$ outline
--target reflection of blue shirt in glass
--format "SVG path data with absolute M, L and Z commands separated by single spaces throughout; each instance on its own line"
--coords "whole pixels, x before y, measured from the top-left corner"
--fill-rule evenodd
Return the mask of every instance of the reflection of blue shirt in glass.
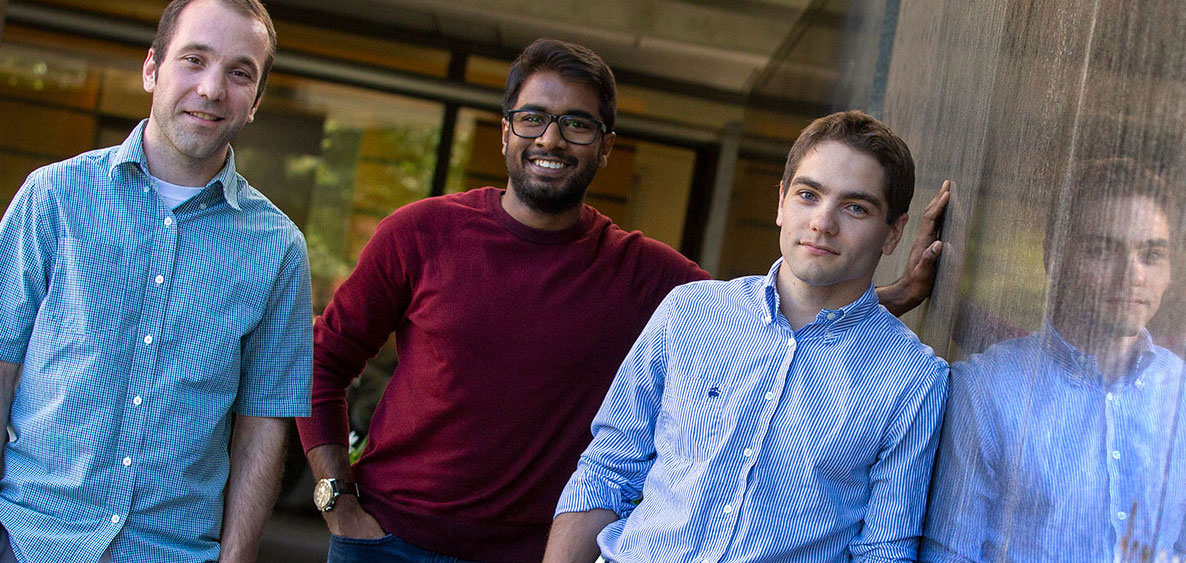
M 1049 327 L 1037 334 L 1000 343 L 981 354 L 953 366 L 947 415 L 935 470 L 922 555 L 928 561 L 1137 561 L 1156 551 L 1172 553 L 1181 533 L 1186 499 L 1186 433 L 1177 428 L 1182 412 L 1182 361 L 1166 349 L 1153 345 L 1147 333 L 1140 335 L 1142 350 L 1131 372 L 1110 383 L 1101 376 L 1093 358 L 1077 351 Z
M 841 310 L 822 310 L 814 321 L 795 332 L 780 312 L 775 282 L 781 259 L 766 277 L 753 276 L 726 282 L 697 282 L 676 288 L 659 307 L 622 365 L 592 426 L 594 437 L 563 493 L 556 513 L 604 508 L 624 516 L 601 531 L 597 543 L 610 561 L 830 561 L 849 557 L 881 561 L 914 559 L 921 530 L 924 502 L 946 391 L 946 364 L 879 304 L 872 288 Z
M 235 172 L 233 156 L 203 192 L 171 211 L 165 207 L 152 189 L 141 144 L 143 121 L 121 146 L 91 152 L 35 171 L 16 195 L 0 224 L 0 360 L 24 365 L 10 414 L 16 440 L 7 444 L 0 502 L 0 516 L 16 554 L 24 561 L 95 561 L 110 546 L 115 561 L 217 560 L 228 459 L 231 414 L 278 417 L 308 415 L 311 377 L 311 319 L 309 271 L 303 238 L 293 223 Z

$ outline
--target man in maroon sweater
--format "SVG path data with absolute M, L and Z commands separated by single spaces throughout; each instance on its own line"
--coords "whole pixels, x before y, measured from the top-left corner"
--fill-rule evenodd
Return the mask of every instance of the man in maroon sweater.
M 311 418 L 297 420 L 301 438 L 318 483 L 315 499 L 333 533 L 329 561 L 434 561 L 437 555 L 477 561 L 540 561 L 554 506 L 589 437 L 587 429 L 623 357 L 662 298 L 677 285 L 710 276 L 671 248 L 635 232 L 625 232 L 582 200 L 597 170 L 606 165 L 614 141 L 615 83 L 609 67 L 591 50 L 559 41 L 538 40 L 521 53 L 509 73 L 503 101 L 502 141 L 509 177 L 506 191 L 490 187 L 419 201 L 399 209 L 381 223 L 354 270 L 315 325 L 314 383 Z M 355 466 L 348 465 L 346 388 L 394 331 L 399 362 L 372 419 L 367 447 Z M 928 295 L 939 243 L 925 231 L 917 242 L 910 275 L 878 293 L 894 312 L 909 310 Z

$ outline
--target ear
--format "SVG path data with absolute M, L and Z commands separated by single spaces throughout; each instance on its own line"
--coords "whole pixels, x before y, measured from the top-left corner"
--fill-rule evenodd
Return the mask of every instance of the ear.
M 510 134 L 509 123 L 505 117 L 501 119 L 501 141 L 502 145 L 501 152 L 505 158 Z
M 262 96 L 257 96 L 257 97 L 247 117 L 247 123 L 253 122 L 256 111 L 257 111 L 262 100 Z M 258 85 L 257 87 L 257 94 L 258 92 Z
M 155 51 L 150 47 L 142 67 L 142 85 L 144 90 L 149 93 L 154 93 L 155 85 L 157 66 L 154 57 Z
M 614 144 L 616 138 L 616 134 L 612 132 L 604 134 L 599 152 L 598 164 L 598 168 L 604 168 L 608 163 L 608 157 Z
M 890 230 L 882 247 L 882 255 L 888 255 L 892 254 L 901 239 L 905 226 L 908 221 L 908 213 L 904 213 L 890 226 Z
M 786 192 L 786 187 L 781 180 L 779 183 L 779 188 L 778 205 L 776 215 L 776 225 L 781 227 L 783 223 L 783 208 Z

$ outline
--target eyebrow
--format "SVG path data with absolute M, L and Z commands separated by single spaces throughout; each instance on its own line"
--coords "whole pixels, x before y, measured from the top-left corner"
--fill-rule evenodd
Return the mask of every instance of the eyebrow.
M 183 46 L 177 50 L 180 53 L 195 51 L 206 53 L 213 53 L 214 49 L 209 45 L 198 43 L 192 43 Z M 235 63 L 249 67 L 253 72 L 258 73 L 260 69 L 259 63 L 250 57 L 245 56 L 241 56 L 233 59 Z
M 839 198 L 845 200 L 857 200 L 866 202 L 880 210 L 884 209 L 882 200 L 867 191 L 848 191 L 839 193 Z M 791 185 L 802 184 L 822 192 L 828 192 L 821 183 L 809 177 L 802 176 L 798 176 L 792 179 Z
M 586 111 L 579 109 L 570 109 L 556 115 L 562 115 L 582 117 L 594 120 L 597 120 L 597 117 Z M 528 104 L 516 109 L 536 111 L 547 113 L 551 113 L 548 109 L 538 104 Z
M 1103 243 L 1116 246 L 1127 246 L 1124 240 L 1104 235 L 1092 234 L 1082 235 L 1083 242 L 1090 243 Z M 1132 246 L 1138 248 L 1170 248 L 1170 240 L 1163 238 L 1152 238 L 1134 242 Z

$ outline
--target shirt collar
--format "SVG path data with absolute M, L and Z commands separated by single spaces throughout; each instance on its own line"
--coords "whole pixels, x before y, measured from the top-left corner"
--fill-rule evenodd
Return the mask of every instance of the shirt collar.
M 859 323 L 873 314 L 880 306 L 874 286 L 870 284 L 866 291 L 853 302 L 836 310 L 822 309 L 817 315 L 814 321 L 802 328 L 817 327 L 823 328 L 827 337 L 838 335 L 845 330 Z M 762 287 L 765 305 L 761 312 L 762 320 L 767 324 L 772 323 L 779 313 L 780 297 L 777 291 L 777 281 L 778 273 L 784 259 L 780 257 L 776 260 L 763 281 Z
M 109 173 L 112 179 L 118 181 L 116 177 L 118 171 L 131 166 L 140 170 L 145 176 L 149 176 L 148 164 L 143 148 L 143 135 L 148 119 L 143 119 L 115 151 L 111 169 Z M 239 199 L 245 184 L 241 176 L 236 172 L 234 149 L 228 146 L 228 155 L 226 163 L 220 172 L 206 184 L 207 188 L 217 185 L 220 189 L 224 198 L 233 209 L 240 210 Z
M 1096 358 L 1079 350 L 1063 338 L 1048 321 L 1043 324 L 1041 335 L 1042 346 L 1072 382 L 1079 384 L 1091 384 L 1103 387 L 1107 385 L 1099 368 Z M 1155 351 L 1151 335 L 1143 327 L 1138 337 L 1138 352 L 1133 368 L 1120 378 L 1119 382 L 1126 383 L 1135 378 L 1143 369 L 1151 364 Z

